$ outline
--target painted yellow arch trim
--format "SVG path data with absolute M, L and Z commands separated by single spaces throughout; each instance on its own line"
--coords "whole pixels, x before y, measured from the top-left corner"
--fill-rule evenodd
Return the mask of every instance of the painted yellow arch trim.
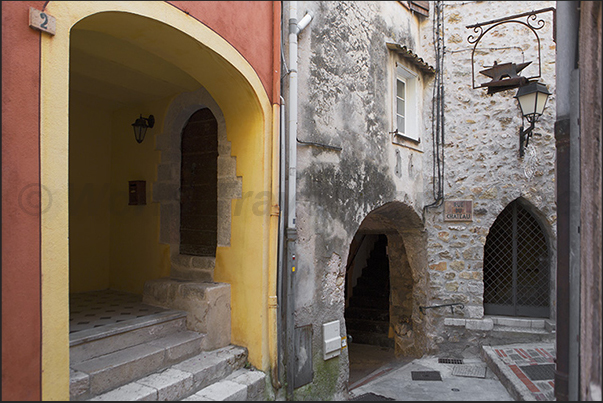
M 221 37 L 198 21 L 165 2 L 69 1 L 53 1 L 48 4 L 45 11 L 57 19 L 56 36 L 41 34 L 41 162 L 42 208 L 44 212 L 41 218 L 42 248 L 42 400 L 69 400 L 69 394 L 69 268 L 68 224 L 69 220 L 68 194 L 69 92 L 69 31 L 78 21 L 97 13 L 112 11 L 131 13 L 161 22 L 191 37 L 231 66 L 230 74 L 240 75 L 247 84 L 241 101 L 241 88 L 232 85 L 218 91 L 218 82 L 205 86 L 221 107 L 227 120 L 233 125 L 228 128 L 229 136 L 244 140 L 240 146 L 233 143 L 233 154 L 237 156 L 237 175 L 246 174 L 242 191 L 270 192 L 275 196 L 273 185 L 279 181 L 274 175 L 278 170 L 271 166 L 275 160 L 278 129 L 273 127 L 273 111 L 268 97 L 257 74 L 240 53 Z M 275 265 L 269 257 L 274 246 L 267 243 L 274 243 L 276 226 L 270 226 L 270 214 L 259 215 L 246 208 L 240 217 L 233 217 L 232 232 L 246 232 L 248 228 L 262 228 L 262 237 L 256 236 L 256 243 L 242 247 L 246 251 L 255 250 L 254 258 L 259 258 L 255 273 L 261 273 L 258 307 L 262 308 L 260 331 L 252 340 L 241 335 L 241 328 L 245 327 L 245 319 L 233 317 L 233 342 L 240 341 L 254 345 L 257 354 L 249 359 L 254 365 L 265 368 L 268 363 L 268 356 L 273 354 L 266 340 L 266 331 L 275 325 L 268 323 L 268 293 L 273 294 Z M 242 262 L 246 257 L 224 254 L 217 258 L 217 264 L 237 263 L 239 272 L 245 272 Z M 261 166 L 244 152 L 247 140 L 262 149 Z M 243 106 L 252 120 L 244 123 L 227 118 L 237 116 Z M 231 274 L 222 274 L 216 266 L 216 281 L 228 281 Z M 270 205 L 277 204 L 270 200 Z

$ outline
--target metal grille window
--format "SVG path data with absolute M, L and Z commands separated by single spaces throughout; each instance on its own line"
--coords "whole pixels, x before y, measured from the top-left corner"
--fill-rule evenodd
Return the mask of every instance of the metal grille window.
M 493 224 L 488 235 L 484 249 L 484 314 L 539 317 L 549 317 L 550 285 L 549 254 L 547 239 L 543 230 L 534 216 L 515 200 L 502 211 Z

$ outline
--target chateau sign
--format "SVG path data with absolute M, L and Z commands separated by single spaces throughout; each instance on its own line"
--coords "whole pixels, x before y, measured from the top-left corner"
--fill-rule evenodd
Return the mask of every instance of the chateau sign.
M 444 221 L 472 221 L 472 200 L 450 200 L 448 201 L 444 201 Z

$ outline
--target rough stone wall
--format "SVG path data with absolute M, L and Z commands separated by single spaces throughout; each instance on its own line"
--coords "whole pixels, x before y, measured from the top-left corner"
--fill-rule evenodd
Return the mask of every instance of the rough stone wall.
M 295 278 L 295 326 L 313 325 L 313 383 L 296 390 L 295 399 L 327 399 L 344 397 L 349 368 L 346 348 L 339 357 L 324 361 L 322 355 L 322 323 L 340 320 L 341 334 L 345 335 L 344 306 L 345 268 L 353 237 L 360 228 L 388 234 L 392 280 L 400 285 L 397 292 L 392 284 L 393 314 L 402 321 L 410 312 L 410 323 L 398 326 L 397 350 L 407 354 L 423 354 L 480 344 L 489 334 L 479 326 L 461 331 L 445 325 L 443 317 L 483 319 L 483 249 L 490 226 L 508 203 L 520 197 L 527 201 L 547 229 L 552 267 L 551 278 L 555 279 L 555 149 L 553 131 L 555 115 L 555 49 L 552 37 L 551 13 L 541 15 L 548 23 L 539 33 L 542 43 L 542 79 L 553 94 L 535 130 L 543 135 L 533 137 L 524 159 L 518 158 L 518 131 L 522 121 L 513 90 L 487 96 L 485 89 L 472 90 L 469 35 L 466 25 L 551 6 L 556 2 L 444 2 L 445 65 L 444 70 L 445 108 L 445 146 L 444 192 L 446 200 L 473 199 L 473 222 L 444 223 L 442 207 L 428 209 L 423 217 L 423 207 L 433 202 L 432 108 L 433 78 L 385 47 L 388 41 L 408 48 L 435 67 L 433 19 L 434 2 L 430 2 L 430 16 L 425 18 L 414 15 L 398 2 L 356 1 L 299 1 L 297 20 L 311 9 L 314 19 L 299 36 L 298 76 L 299 80 L 299 107 L 298 140 L 315 144 L 297 143 L 297 267 Z M 395 60 L 419 73 L 421 143 L 396 145 L 391 142 L 393 65 Z M 499 61 L 519 50 L 510 42 L 522 47 L 516 63 L 531 59 L 528 51 L 535 49 L 533 36 L 513 34 L 488 38 L 487 48 L 509 47 Z M 421 306 L 458 301 L 465 302 L 465 309 L 432 309 L 420 313 Z M 412 272 L 412 305 L 401 290 L 410 289 L 408 271 Z M 492 64 L 494 55 L 484 49 L 481 63 Z M 283 3 L 284 21 L 289 21 L 288 2 Z M 283 83 L 285 95 L 288 88 L 286 74 Z
M 531 211 L 543 226 L 549 242 L 550 258 L 551 318 L 555 318 L 555 294 L 556 260 L 555 145 L 554 132 L 555 110 L 555 44 L 553 40 L 552 11 L 537 16 L 546 22 L 545 27 L 537 31 L 541 41 L 541 82 L 545 83 L 551 93 L 544 114 L 536 124 L 535 132 L 540 134 L 532 138 L 523 158 L 519 157 L 519 128 L 522 124 L 520 109 L 515 99 L 516 89 L 487 95 L 486 89 L 472 89 L 471 52 L 474 46 L 466 40 L 474 32 L 466 26 L 526 12 L 555 6 L 555 2 L 497 2 L 479 1 L 475 2 L 444 2 L 443 11 L 445 52 L 444 57 L 445 140 L 444 157 L 444 200 L 473 200 L 473 220 L 464 222 L 443 222 L 443 207 L 428 209 L 425 218 L 431 287 L 433 291 L 431 304 L 461 302 L 465 304 L 464 310 L 455 308 L 454 314 L 447 308 L 429 310 L 436 324 L 434 336 L 438 345 L 455 344 L 460 350 L 483 343 L 489 332 L 477 332 L 460 336 L 443 325 L 443 317 L 483 318 L 483 253 L 487 235 L 495 219 L 508 204 L 519 197 L 528 202 Z M 527 77 L 538 72 L 532 68 L 537 64 L 537 44 L 534 34 L 514 22 L 491 30 L 478 44 L 474 57 L 476 86 L 490 79 L 478 72 L 497 61 L 499 63 L 533 61 L 521 74 Z M 433 202 L 431 170 L 425 168 L 425 204 Z M 422 31 L 425 36 L 433 35 L 433 18 Z M 427 154 L 424 163 L 426 167 L 432 164 L 432 154 Z

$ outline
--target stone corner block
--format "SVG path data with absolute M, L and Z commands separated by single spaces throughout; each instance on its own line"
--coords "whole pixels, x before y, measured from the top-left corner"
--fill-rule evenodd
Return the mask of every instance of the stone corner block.
M 465 325 L 466 329 L 470 330 L 474 330 L 487 331 L 493 330 L 494 326 L 492 319 L 488 318 L 484 319 L 467 319 Z
M 217 401 L 247 401 L 247 387 L 232 381 L 223 380 L 207 387 L 196 393 L 197 396 L 211 399 Z
M 458 326 L 465 327 L 466 323 L 466 319 L 458 318 L 444 318 L 444 325 L 449 326 Z

